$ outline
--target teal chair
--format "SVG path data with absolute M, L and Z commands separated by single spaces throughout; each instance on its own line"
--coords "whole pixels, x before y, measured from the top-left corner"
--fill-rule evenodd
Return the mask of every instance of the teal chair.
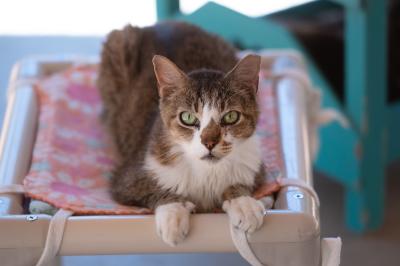
M 288 48 L 300 51 L 306 58 L 314 84 L 323 92 L 323 106 L 335 108 L 343 113 L 351 123 L 351 129 L 345 129 L 334 123 L 321 129 L 321 151 L 314 167 L 331 176 L 345 187 L 346 223 L 351 230 L 362 232 L 368 229 L 375 229 L 382 225 L 384 216 L 385 178 L 385 165 L 400 156 L 400 142 L 395 139 L 400 136 L 400 103 L 387 105 L 387 94 L 387 0 L 336 0 L 331 2 L 341 5 L 345 13 L 345 91 L 343 104 L 336 98 L 331 86 L 297 39 L 286 29 L 266 17 L 258 18 L 251 18 L 210 1 L 192 14 L 184 15 L 180 12 L 179 0 L 157 0 L 157 14 L 159 20 L 172 19 L 184 20 L 198 25 L 207 30 L 218 34 L 231 42 L 240 42 L 244 47 L 275 48 Z

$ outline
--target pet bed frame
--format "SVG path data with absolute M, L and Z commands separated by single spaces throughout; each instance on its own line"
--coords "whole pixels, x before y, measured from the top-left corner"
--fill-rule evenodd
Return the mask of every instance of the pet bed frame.
M 190 234 L 183 244 L 173 247 L 166 245 L 156 234 L 153 215 L 91 216 L 73 216 L 68 218 L 58 255 L 87 255 L 153 253 L 236 252 L 229 230 L 229 222 L 226 214 L 194 214 L 191 219 L 191 229 Z M 249 245 L 260 261 L 268 265 L 294 265 L 298 266 L 327 265 L 321 253 L 319 210 L 316 200 L 308 191 L 300 187 L 289 186 L 281 189 L 275 203 L 275 209 L 268 211 L 263 227 L 255 233 L 247 236 Z M 12 72 L 8 93 L 8 102 L 0 142 L 0 185 L 21 184 L 29 169 L 32 150 L 35 139 L 38 114 L 38 105 L 35 92 L 32 86 L 32 81 L 39 77 L 49 75 L 79 62 L 92 62 L 97 60 L 77 57 L 41 57 L 23 60 L 15 65 Z M 307 102 L 307 89 L 299 79 L 292 75 L 283 76 L 276 81 L 283 156 L 286 177 L 303 181 L 312 187 L 313 182 L 309 138 L 309 106 Z M 37 215 L 23 214 L 24 200 L 21 195 L 3 194 L 0 198 L 0 265 L 32 265 L 38 260 L 45 244 L 47 233 L 52 216 L 43 214 Z M 272 74 L 289 68 L 304 72 L 300 57 L 292 53 L 276 53 L 263 63 L 270 64 Z M 206 226 L 208 233 L 203 233 Z

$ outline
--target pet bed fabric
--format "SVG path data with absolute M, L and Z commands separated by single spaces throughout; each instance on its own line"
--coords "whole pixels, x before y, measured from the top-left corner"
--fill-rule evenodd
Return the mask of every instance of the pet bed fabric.
M 36 141 L 34 147 L 31 168 L 24 181 L 25 192 L 29 197 L 47 202 L 59 208 L 69 210 L 76 214 L 148 214 L 151 210 L 144 208 L 123 206 L 113 201 L 108 191 L 108 185 L 114 158 L 109 139 L 99 119 L 102 107 L 100 97 L 95 84 L 97 73 L 97 65 L 83 65 L 72 67 L 64 71 L 38 80 L 34 86 L 38 96 L 39 106 L 39 117 Z M 261 75 L 258 97 L 261 113 L 256 133 L 260 136 L 263 159 L 269 175 L 273 177 L 280 176 L 283 165 L 280 147 L 278 114 L 276 106 L 275 93 L 271 82 Z M 260 198 L 276 190 L 277 186 L 266 185 L 255 193 L 256 197 Z

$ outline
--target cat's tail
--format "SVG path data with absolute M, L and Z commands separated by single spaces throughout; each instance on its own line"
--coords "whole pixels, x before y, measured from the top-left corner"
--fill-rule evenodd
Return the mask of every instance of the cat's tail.
M 142 33 L 140 28 L 127 25 L 121 30 L 115 30 L 110 33 L 103 45 L 101 56 L 101 61 L 99 71 L 99 76 L 97 81 L 97 85 L 104 102 L 105 102 L 105 106 L 110 106 L 110 104 L 114 106 L 119 105 L 123 96 L 127 94 L 121 90 L 129 90 L 132 85 L 132 81 L 137 75 L 139 71 L 140 45 L 142 37 Z

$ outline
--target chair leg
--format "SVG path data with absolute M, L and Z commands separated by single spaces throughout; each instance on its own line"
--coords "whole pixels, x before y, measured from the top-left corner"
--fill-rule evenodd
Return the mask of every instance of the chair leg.
M 347 226 L 354 231 L 359 232 L 376 229 L 383 223 L 384 211 L 385 181 L 383 168 L 383 164 L 376 163 L 364 167 L 364 169 L 359 172 L 365 173 L 360 178 L 358 182 L 352 186 L 346 188 L 345 200 L 346 222 Z
M 386 161 L 386 133 L 387 129 L 386 116 L 387 112 L 386 95 L 387 88 L 386 71 L 386 54 L 387 6 L 387 1 L 364 0 L 346 8 L 346 106 L 348 114 L 359 136 L 357 152 L 359 173 L 357 180 L 347 187 L 346 198 L 346 218 L 348 226 L 355 231 L 362 231 L 379 227 L 383 223 L 385 186 L 385 176 L 384 172 Z

